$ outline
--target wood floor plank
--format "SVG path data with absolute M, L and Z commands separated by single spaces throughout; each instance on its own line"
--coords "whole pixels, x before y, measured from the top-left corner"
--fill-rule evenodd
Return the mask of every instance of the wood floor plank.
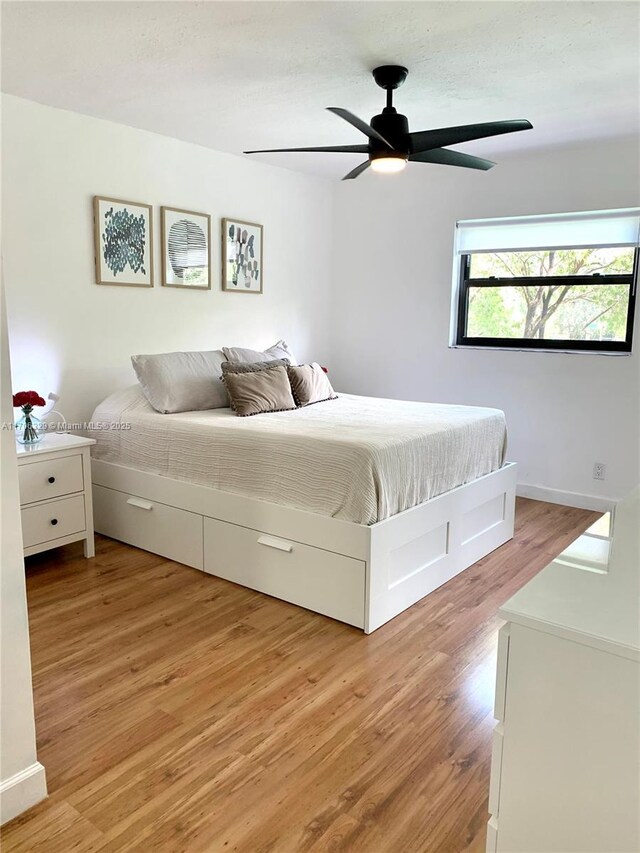
M 39 758 L 46 766 L 50 798 L 2 829 L 4 852 L 97 853 L 132 851 L 179 853 L 330 853 L 479 853 L 484 847 L 486 822 L 499 606 L 599 517 L 598 513 L 518 499 L 515 538 L 368 637 L 356 629 L 99 536 L 95 560 L 85 561 L 78 543 L 27 560 L 27 579 Z
M 53 850 L 78 851 L 87 851 L 100 848 L 107 841 L 101 832 L 67 803 L 51 797 L 47 801 L 29 810 L 28 814 L 21 816 L 2 829 L 2 848 L 17 853 L 48 853 Z

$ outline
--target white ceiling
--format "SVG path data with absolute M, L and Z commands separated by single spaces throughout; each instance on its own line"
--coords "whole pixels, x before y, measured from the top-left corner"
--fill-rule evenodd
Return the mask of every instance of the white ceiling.
M 343 144 L 366 141 L 357 131 L 323 109 L 327 106 L 343 106 L 368 120 L 384 106 L 384 92 L 375 85 L 369 71 L 378 64 L 402 63 L 410 69 L 409 79 L 395 95 L 398 109 L 408 115 L 412 130 L 513 118 L 529 118 L 535 130 L 462 145 L 461 150 L 485 156 L 579 140 L 639 132 L 639 8 L 636 2 L 493 2 L 453 0 L 446 2 L 205 2 L 117 2 L 35 2 L 2 2 L 2 91 L 36 101 L 236 153 L 248 148 Z M 255 155 L 266 162 L 313 173 L 339 177 L 363 158 L 359 155 L 315 154 Z

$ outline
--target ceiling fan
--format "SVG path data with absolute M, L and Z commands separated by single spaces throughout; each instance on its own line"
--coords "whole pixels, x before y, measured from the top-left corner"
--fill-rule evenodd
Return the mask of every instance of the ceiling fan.
M 342 180 L 355 179 L 370 166 L 374 171 L 390 173 L 401 171 L 405 168 L 407 161 L 448 165 L 484 170 L 494 167 L 494 162 L 460 152 L 448 150 L 447 146 L 487 137 L 524 130 L 531 129 L 532 125 L 528 120 L 522 119 L 466 125 L 410 133 L 407 118 L 397 112 L 393 105 L 393 91 L 403 84 L 408 74 L 408 69 L 402 66 L 386 65 L 375 68 L 372 73 L 376 83 L 387 92 L 386 106 L 380 114 L 373 116 L 370 125 L 347 110 L 339 107 L 326 108 L 351 124 L 368 137 L 368 144 L 318 147 L 270 149 L 244 151 L 245 154 L 286 152 L 331 152 L 368 154 L 368 159 L 346 174 Z

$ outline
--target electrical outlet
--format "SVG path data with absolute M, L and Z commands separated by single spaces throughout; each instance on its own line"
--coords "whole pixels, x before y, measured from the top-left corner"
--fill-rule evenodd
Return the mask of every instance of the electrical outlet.
M 606 468 L 606 463 L 595 462 L 593 468 L 593 479 L 600 480 L 605 480 Z

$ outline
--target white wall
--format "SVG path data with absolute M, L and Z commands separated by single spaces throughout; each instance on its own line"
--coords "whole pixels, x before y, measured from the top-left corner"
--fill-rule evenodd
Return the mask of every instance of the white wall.
M 113 390 L 136 381 L 128 359 L 133 353 L 216 348 L 226 345 L 267 346 L 284 336 L 299 357 L 325 361 L 328 356 L 329 290 L 331 255 L 333 186 L 329 181 L 299 174 L 120 125 L 43 106 L 7 95 L 2 97 L 4 261 L 15 389 L 33 388 L 46 396 L 52 390 L 60 395 L 59 409 L 72 421 L 89 419 L 95 405 Z M 156 287 L 152 289 L 95 285 L 92 202 L 94 194 L 148 203 L 154 205 Z M 212 291 L 189 291 L 160 287 L 160 204 L 212 214 L 214 258 Z M 220 219 L 226 215 L 264 224 L 264 295 L 224 293 L 220 290 Z
M 326 361 L 338 389 L 376 395 L 497 406 L 506 411 L 510 433 L 509 457 L 519 462 L 520 483 L 606 498 L 622 497 L 638 480 L 639 324 L 633 357 L 459 350 L 448 348 L 453 233 L 455 219 L 631 206 L 638 204 L 639 165 L 637 139 L 599 142 L 505 158 L 489 173 L 414 164 L 398 177 L 366 174 L 356 181 L 343 183 L 305 176 L 135 129 L 3 96 L 3 194 L 5 271 L 15 386 L 60 393 L 59 407 L 70 420 L 87 420 L 96 404 L 113 389 L 135 381 L 128 357 L 133 353 L 239 345 L 262 346 L 284 336 L 303 359 Z M 212 213 L 214 225 L 214 289 L 190 292 L 157 286 L 152 290 L 94 285 L 91 197 L 96 193 L 154 204 L 156 270 L 159 274 L 159 205 L 164 204 Z M 265 224 L 265 295 L 222 294 L 219 288 L 219 218 L 229 214 Z M 592 479 L 593 461 L 608 465 L 604 483 Z
M 332 376 L 340 388 L 356 393 L 403 398 L 494 406 L 505 410 L 510 434 L 509 459 L 519 462 L 519 482 L 597 497 L 620 498 L 638 483 L 638 437 L 640 320 L 636 321 L 635 353 L 629 357 L 449 349 L 449 331 L 454 223 L 458 219 L 636 206 L 640 179 L 638 139 L 626 139 L 500 158 L 500 164 L 487 174 L 448 167 L 411 165 L 399 176 L 366 175 L 355 181 L 336 185 Z M 604 483 L 591 479 L 594 460 L 608 465 Z
M 29 637 L 18 489 L 17 465 L 14 435 L 11 430 L 0 429 L 0 648 L 1 652 L 0 675 L 0 823 L 4 823 L 46 796 L 45 769 L 37 762 L 32 691 Z M 2 423 L 12 423 L 11 388 L 4 292 L 0 281 L 0 415 Z

